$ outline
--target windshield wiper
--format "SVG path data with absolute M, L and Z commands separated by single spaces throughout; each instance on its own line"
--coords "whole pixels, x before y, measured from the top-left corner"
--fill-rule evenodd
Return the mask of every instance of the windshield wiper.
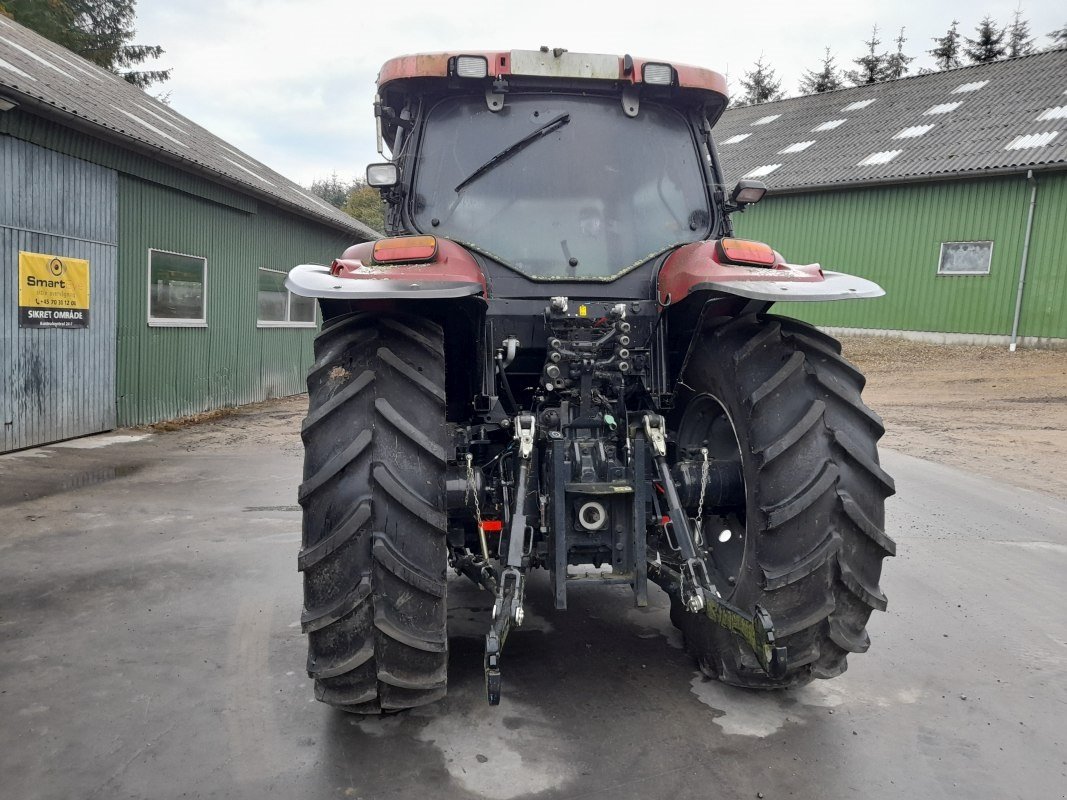
M 523 149 L 536 140 L 556 130 L 569 123 L 570 119 L 570 113 L 564 113 L 538 128 L 526 136 L 503 149 L 486 162 L 480 166 L 456 186 L 454 191 L 457 193 L 481 176 Z

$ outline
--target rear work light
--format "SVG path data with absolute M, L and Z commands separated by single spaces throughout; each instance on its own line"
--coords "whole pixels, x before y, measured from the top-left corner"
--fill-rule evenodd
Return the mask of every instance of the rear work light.
M 375 242 L 372 253 L 374 263 L 387 263 L 404 262 L 409 263 L 430 261 L 437 255 L 437 241 L 435 236 L 410 236 L 382 239 Z
M 642 74 L 643 82 L 647 84 L 670 85 L 673 83 L 674 70 L 670 64 L 655 63 L 648 63 L 643 66 Z
M 769 245 L 759 242 L 730 238 L 724 238 L 718 242 L 719 253 L 726 262 L 743 265 L 763 267 L 772 267 L 775 262 L 775 253 Z
M 488 69 L 487 58 L 480 56 L 457 56 L 455 63 L 455 73 L 458 77 L 465 78 L 485 78 L 488 74 Z

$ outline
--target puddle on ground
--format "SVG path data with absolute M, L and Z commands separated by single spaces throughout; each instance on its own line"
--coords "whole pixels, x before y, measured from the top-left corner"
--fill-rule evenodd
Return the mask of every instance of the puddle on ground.
M 490 800 L 502 800 L 559 789 L 573 779 L 574 773 L 561 732 L 550 725 L 538 708 L 509 699 L 506 706 L 487 707 L 480 697 L 457 697 L 451 695 L 443 707 L 428 707 L 424 713 L 433 714 L 416 738 L 435 746 L 442 753 L 445 767 L 453 779 L 466 791 Z
M 797 689 L 778 691 L 752 691 L 729 686 L 697 672 L 690 683 L 692 692 L 703 703 L 719 713 L 712 720 L 727 734 L 762 738 L 776 733 L 788 723 L 804 724 L 812 709 L 832 710 L 847 703 L 884 708 L 899 705 L 909 705 L 918 702 L 922 692 L 914 689 L 904 689 L 891 696 L 874 695 L 850 696 L 848 685 L 839 681 L 818 680 Z
M 7 491 L 0 495 L 0 504 L 21 502 L 39 499 L 103 483 L 134 474 L 145 468 L 145 463 L 131 463 L 112 466 L 100 467 L 62 476 L 61 480 L 53 480 L 42 476 L 32 481 L 27 480 L 18 484 L 9 486 Z

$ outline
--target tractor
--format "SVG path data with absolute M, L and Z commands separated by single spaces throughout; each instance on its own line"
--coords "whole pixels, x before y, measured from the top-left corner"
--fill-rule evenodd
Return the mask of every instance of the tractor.
M 287 289 L 318 301 L 323 324 L 308 377 L 309 409 L 301 427 L 306 459 L 298 496 L 303 512 L 302 570 L 309 673 L 319 700 L 354 713 L 385 714 L 434 702 L 447 694 L 447 570 L 467 577 L 492 596 L 485 623 L 484 683 L 489 704 L 500 703 L 507 637 L 523 623 L 527 584 L 534 569 L 546 570 L 554 608 L 566 609 L 570 589 L 583 580 L 628 586 L 636 606 L 647 606 L 650 582 L 669 595 L 671 617 L 701 671 L 728 684 L 756 689 L 793 687 L 844 672 L 847 654 L 867 651 L 869 613 L 887 606 L 879 584 L 882 560 L 896 549 L 884 528 L 884 503 L 895 487 L 877 458 L 883 423 L 860 399 L 865 377 L 842 356 L 839 342 L 809 324 L 769 313 L 775 301 L 816 302 L 881 297 L 882 288 L 860 277 L 789 262 L 770 245 L 735 237 L 730 217 L 760 201 L 768 187 L 751 179 L 727 188 L 711 131 L 728 103 L 725 79 L 715 72 L 672 62 L 546 49 L 428 54 L 390 59 L 379 72 L 374 108 L 381 163 L 367 167 L 367 184 L 379 188 L 386 207 L 385 238 L 352 245 L 328 266 L 302 264 L 289 271 Z

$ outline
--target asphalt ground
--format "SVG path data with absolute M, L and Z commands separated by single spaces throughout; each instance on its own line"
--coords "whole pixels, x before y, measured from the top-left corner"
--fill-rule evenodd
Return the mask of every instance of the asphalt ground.
M 492 709 L 483 701 L 482 649 L 489 600 L 462 579 L 451 581 L 449 698 L 437 705 L 385 718 L 355 718 L 314 701 L 298 621 L 302 597 L 296 565 L 300 519 L 294 496 L 301 469 L 295 417 L 275 414 L 273 424 L 291 431 L 280 443 L 178 431 L 138 439 L 111 435 L 0 457 L 0 798 L 38 798 L 615 798 L 1059 798 L 1067 788 L 1067 502 L 892 452 L 882 458 L 899 485 L 887 513 L 900 555 L 887 561 L 882 586 L 890 599 L 889 612 L 871 618 L 871 652 L 853 657 L 845 675 L 791 692 L 751 693 L 702 679 L 668 621 L 665 597 L 652 587 L 652 607 L 635 610 L 628 588 L 574 586 L 569 611 L 555 612 L 543 576 L 532 581 L 526 625 L 507 642 L 503 703 Z

